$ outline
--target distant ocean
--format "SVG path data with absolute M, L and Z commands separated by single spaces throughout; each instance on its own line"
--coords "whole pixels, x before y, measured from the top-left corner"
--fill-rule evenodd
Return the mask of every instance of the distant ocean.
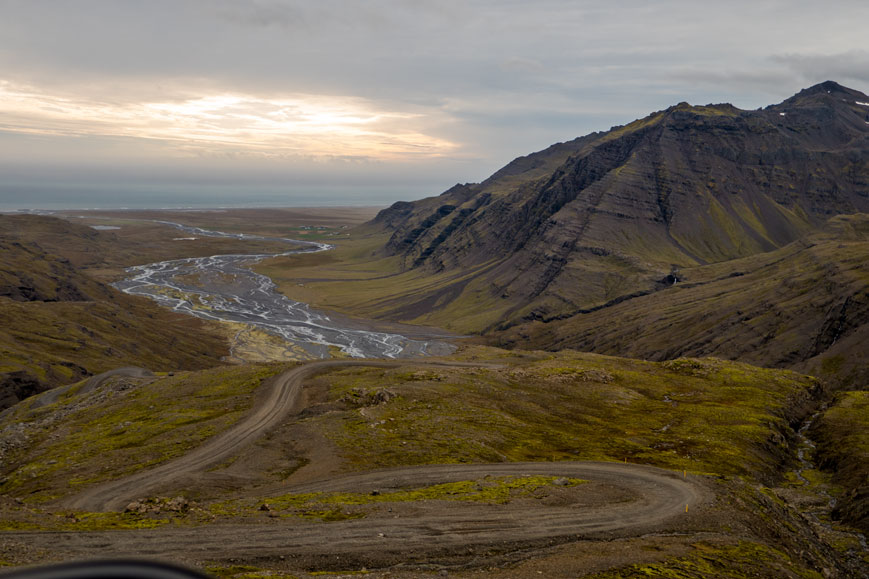
M 133 209 L 232 208 L 283 207 L 374 206 L 385 206 L 399 200 L 412 200 L 437 193 L 433 191 L 421 192 L 412 188 L 362 186 L 358 187 L 319 187 L 301 188 L 290 191 L 265 191 L 258 189 L 248 190 L 242 187 L 186 188 L 167 190 L 142 189 L 98 190 L 87 188 L 67 188 L 59 189 L 0 185 L 0 212 L 35 210 Z

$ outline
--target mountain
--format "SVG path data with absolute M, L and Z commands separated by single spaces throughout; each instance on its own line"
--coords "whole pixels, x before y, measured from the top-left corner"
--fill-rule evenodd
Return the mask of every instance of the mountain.
M 572 349 L 654 360 L 665 360 L 685 356 L 712 356 L 768 366 L 786 367 L 820 376 L 837 378 L 840 382 L 857 387 L 869 378 L 869 353 L 865 346 L 869 338 L 869 214 L 832 217 L 824 229 L 772 252 L 680 271 L 680 281 L 664 289 L 627 299 L 606 307 L 578 312 L 562 318 L 525 323 L 496 334 L 495 341 L 501 345 L 553 350 Z
M 397 264 L 401 272 L 383 280 L 356 284 L 357 303 L 377 315 L 401 321 L 430 323 L 484 336 L 487 343 L 519 349 L 574 350 L 659 361 L 708 356 L 811 373 L 842 390 L 820 411 L 812 435 L 819 441 L 814 458 L 844 490 L 833 515 L 866 530 L 869 502 L 865 383 L 869 378 L 869 121 L 869 96 L 829 81 L 804 90 L 776 105 L 748 112 L 726 104 L 695 106 L 682 103 L 604 133 L 596 133 L 517 159 L 481 183 L 457 185 L 441 195 L 412 203 L 397 203 L 380 213 L 371 225 L 389 239 L 378 255 Z
M 98 232 L 88 227 L 49 217 L 33 216 L 0 216 L 0 410 L 38 392 L 78 380 L 85 376 L 122 366 L 143 365 L 153 370 L 198 369 L 220 364 L 220 356 L 226 352 L 226 340 L 199 320 L 170 312 L 145 299 L 126 295 L 84 274 L 72 261 L 86 261 L 106 250 L 100 245 Z M 33 239 L 45 238 L 53 250 L 49 252 Z M 57 240 L 64 240 L 69 256 L 57 255 L 52 251 L 63 251 L 63 244 Z
M 480 184 L 458 184 L 441 195 L 411 203 L 401 201 L 382 211 L 371 224 L 390 234 L 382 255 L 398 259 L 401 269 L 452 280 L 402 300 L 384 315 L 410 320 L 435 306 L 458 317 L 473 304 L 477 313 L 472 324 L 455 324 L 458 329 L 481 332 L 501 330 L 534 320 L 551 320 L 671 286 L 682 270 L 777 250 L 821 228 L 831 216 L 869 211 L 869 96 L 829 81 L 804 90 L 781 103 L 756 111 L 740 110 L 728 104 L 693 106 L 682 103 L 603 133 L 595 133 L 516 159 Z

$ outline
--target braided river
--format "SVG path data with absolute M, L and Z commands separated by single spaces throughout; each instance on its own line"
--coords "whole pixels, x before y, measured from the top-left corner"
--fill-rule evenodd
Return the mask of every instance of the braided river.
M 303 303 L 291 300 L 278 292 L 276 286 L 269 277 L 255 272 L 250 267 L 268 257 L 327 251 L 333 247 L 325 243 L 213 231 L 166 221 L 156 221 L 161 224 L 174 227 L 193 237 L 221 237 L 249 240 L 284 242 L 294 247 L 285 252 L 274 254 L 232 254 L 172 260 L 127 268 L 129 277 L 113 285 L 125 293 L 149 297 L 161 305 L 176 311 L 206 319 L 247 324 L 277 336 L 303 349 L 312 357 L 330 358 L 330 348 L 337 348 L 345 355 L 356 358 L 400 358 L 447 354 L 455 348 L 450 344 L 437 339 L 413 339 L 400 334 L 357 328 L 337 321 Z

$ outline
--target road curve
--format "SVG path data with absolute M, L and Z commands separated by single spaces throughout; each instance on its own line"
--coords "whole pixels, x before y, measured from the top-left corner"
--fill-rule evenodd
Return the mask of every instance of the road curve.
M 704 488 L 678 473 L 644 465 L 583 461 L 474 464 L 449 464 L 394 468 L 335 477 L 328 480 L 290 486 L 287 490 L 294 493 L 327 492 L 380 492 L 467 480 L 478 480 L 488 476 L 527 476 L 536 475 L 580 478 L 589 482 L 575 489 L 579 494 L 591 497 L 593 505 L 545 506 L 536 503 L 515 505 L 501 510 L 482 507 L 488 514 L 481 519 L 466 506 L 455 512 L 432 513 L 423 517 L 429 530 L 422 535 L 431 535 L 433 528 L 437 527 L 435 534 L 485 535 L 494 529 L 528 540 L 567 535 L 589 535 L 615 532 L 630 533 L 651 528 L 686 511 L 686 507 L 695 506 L 709 497 Z M 397 538 L 420 534 L 419 523 L 410 519 L 399 526 L 391 521 L 390 536 Z
M 300 396 L 304 380 L 317 372 L 341 366 L 365 366 L 386 367 L 397 366 L 400 362 L 390 361 L 329 360 L 312 362 L 292 368 L 266 384 L 259 392 L 253 407 L 238 423 L 183 456 L 139 473 L 92 487 L 62 501 L 63 507 L 86 511 L 109 511 L 122 509 L 133 500 L 148 495 L 151 490 L 188 475 L 205 471 L 236 455 L 291 414 L 300 411 Z M 343 491 L 364 488 L 422 486 L 494 474 L 538 474 L 558 476 L 575 476 L 622 488 L 635 493 L 644 501 L 649 500 L 649 516 L 657 519 L 677 506 L 683 507 L 697 500 L 696 488 L 665 470 L 615 463 L 560 462 L 556 463 L 508 463 L 461 465 L 435 465 L 383 470 L 342 476 L 288 488 L 291 492 L 320 492 Z M 112 375 L 146 375 L 143 369 L 123 368 L 93 377 L 86 386 L 92 389 Z M 424 365 L 441 366 L 491 366 L 477 363 L 439 362 L 426 360 Z
M 423 501 L 409 506 L 412 512 L 375 509 L 363 518 L 326 523 L 295 519 L 268 518 L 264 512 L 261 522 L 213 523 L 204 527 L 166 527 L 139 531 L 109 532 L 23 532 L 6 534 L 36 547 L 43 546 L 74 557 L 130 556 L 189 557 L 194 551 L 209 554 L 209 558 L 246 557 L 320 556 L 342 554 L 388 563 L 389 557 L 420 556 L 478 545 L 543 544 L 552 541 L 632 536 L 678 528 L 687 510 L 695 511 L 712 496 L 707 485 L 695 478 L 684 478 L 683 474 L 642 465 L 592 462 L 535 462 L 531 463 L 457 464 L 405 467 L 342 475 L 319 481 L 291 485 L 271 492 L 372 492 L 496 476 L 542 475 L 583 478 L 589 482 L 570 489 L 576 500 L 553 504 L 532 500 L 518 500 L 505 505 L 443 501 Z M 174 479 L 205 470 L 233 456 L 292 413 L 300 411 L 300 393 L 304 379 L 319 371 L 338 366 L 396 366 L 399 362 L 336 360 L 315 362 L 290 369 L 262 387 L 252 410 L 230 429 L 204 443 L 186 455 L 149 470 L 94 487 L 64 501 L 66 507 L 83 510 L 115 510 Z M 425 365 L 472 366 L 482 365 L 426 361 Z
M 358 366 L 390 366 L 396 363 L 347 360 L 330 360 L 311 363 L 288 370 L 269 383 L 259 394 L 252 410 L 231 428 L 212 438 L 183 456 L 147 470 L 90 488 L 61 502 L 62 506 L 73 509 L 88 511 L 107 511 L 123 509 L 132 500 L 148 495 L 149 490 L 181 476 L 203 471 L 232 457 L 276 425 L 291 412 L 297 404 L 304 379 L 317 372 L 334 367 L 353 365 Z
M 504 552 L 549 545 L 553 542 L 638 536 L 655 532 L 680 532 L 688 511 L 701 511 L 712 494 L 703 483 L 678 473 L 641 465 L 586 462 L 551 462 L 421 466 L 374 471 L 289 487 L 285 490 L 295 492 L 332 491 L 366 492 L 460 480 L 478 479 L 487 475 L 500 476 L 545 475 L 583 478 L 590 482 L 568 489 L 579 500 L 555 505 L 532 499 L 499 504 L 447 501 L 424 501 L 408 504 L 411 510 L 376 508 L 364 518 L 328 523 L 307 520 L 272 518 L 262 512 L 259 521 L 190 527 L 176 526 L 137 531 L 69 532 L 9 532 L 6 538 L 18 540 L 35 548 L 49 548 L 56 556 L 76 558 L 142 556 L 168 559 L 202 557 L 211 560 L 261 560 L 289 557 L 325 558 L 334 562 L 336 556 L 344 556 L 376 567 L 452 554 L 468 554 L 477 546 Z
M 82 394 L 91 392 L 101 386 L 105 381 L 114 376 L 143 377 L 150 377 L 154 375 L 150 370 L 139 367 L 123 367 L 114 369 L 89 377 L 84 385 L 77 393 Z M 52 404 L 58 400 L 60 396 L 70 390 L 76 384 L 72 384 L 52 389 L 36 398 L 30 408 L 33 409 L 38 408 Z

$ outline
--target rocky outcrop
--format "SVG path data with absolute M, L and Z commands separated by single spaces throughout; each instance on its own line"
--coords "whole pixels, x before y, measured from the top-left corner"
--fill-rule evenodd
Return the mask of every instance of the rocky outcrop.
M 25 371 L 13 371 L 15 372 L 0 373 L 0 410 L 8 408 L 26 398 L 42 392 L 50 388 L 49 386 L 43 383 L 31 374 Z

